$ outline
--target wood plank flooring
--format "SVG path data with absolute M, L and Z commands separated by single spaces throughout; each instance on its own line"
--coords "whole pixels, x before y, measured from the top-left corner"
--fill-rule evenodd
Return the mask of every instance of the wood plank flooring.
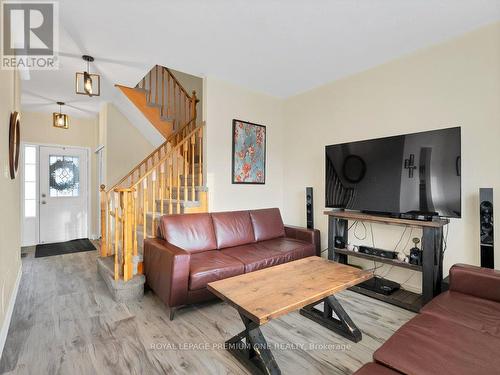
M 226 303 L 214 302 L 179 310 L 174 321 L 169 321 L 165 307 L 152 292 L 148 292 L 142 301 L 125 305 L 112 300 L 96 269 L 97 251 L 34 259 L 32 251 L 23 259 L 23 275 L 6 344 L 0 363 L 0 374 L 238 374 L 248 373 L 223 347 L 223 342 L 244 329 L 236 311 Z M 373 353 L 395 330 L 412 317 L 412 313 L 356 293 L 346 291 L 336 295 L 363 333 L 363 340 L 356 344 L 293 312 L 268 323 L 261 328 L 284 374 L 350 374 L 371 359 Z

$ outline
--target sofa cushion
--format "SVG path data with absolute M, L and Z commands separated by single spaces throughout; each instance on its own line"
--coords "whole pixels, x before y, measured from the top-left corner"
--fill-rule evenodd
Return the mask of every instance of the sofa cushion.
M 355 372 L 354 375 L 400 375 L 401 373 L 393 370 L 389 368 L 376 363 L 371 362 L 366 364 Z
M 457 292 L 449 291 L 439 295 L 421 309 L 421 313 L 428 314 L 447 319 L 454 322 L 484 333 L 486 333 L 500 338 L 500 303 L 493 301 L 480 298 Z
M 428 314 L 419 314 L 404 325 L 375 352 L 373 357 L 378 362 L 406 374 L 434 374 L 447 375 L 492 374 L 497 373 L 500 366 L 500 339 L 439 317 Z
M 232 257 L 230 257 L 222 253 L 218 250 L 213 250 L 197 253 L 191 255 L 189 283 L 189 290 L 195 290 L 205 288 L 207 283 L 242 274 L 244 273 L 244 267 L 243 263 Z
M 259 242 L 259 245 L 267 249 L 275 251 L 286 254 L 290 256 L 292 260 L 295 260 L 315 255 L 315 249 L 314 245 L 303 241 L 294 239 L 286 238 L 277 238 L 275 239 Z
M 255 242 L 255 240 L 252 223 L 250 217 L 249 211 L 237 211 L 235 212 L 228 212 L 212 213 L 212 217 L 217 244 L 217 248 L 219 249 L 241 245 Z
M 250 211 L 250 215 L 252 222 L 256 241 L 262 241 L 285 236 L 285 232 L 283 222 L 278 208 L 271 208 L 269 209 L 254 210 Z
M 245 265 L 245 273 L 246 273 L 265 268 L 280 264 L 293 260 L 291 256 L 285 253 L 282 253 L 278 251 L 268 249 L 261 246 L 258 244 L 250 244 L 219 250 L 224 254 L 234 258 L 241 262 Z
M 216 249 L 217 245 L 211 217 L 209 213 L 200 213 L 198 214 L 190 214 L 168 215 L 162 216 L 160 227 L 162 236 L 168 242 L 180 248 L 193 253 Z

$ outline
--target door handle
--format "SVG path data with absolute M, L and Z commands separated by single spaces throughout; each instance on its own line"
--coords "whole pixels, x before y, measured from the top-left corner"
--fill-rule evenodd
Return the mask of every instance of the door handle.
M 43 197 L 41 198 L 43 198 L 47 197 L 46 196 L 45 192 L 44 194 L 43 192 L 41 196 Z
M 46 201 L 43 201 L 40 203 L 45 204 L 46 204 Z

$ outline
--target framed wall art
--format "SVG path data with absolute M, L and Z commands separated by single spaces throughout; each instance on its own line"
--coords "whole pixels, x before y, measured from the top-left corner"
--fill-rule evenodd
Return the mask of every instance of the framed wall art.
M 265 126 L 239 120 L 233 119 L 232 146 L 232 184 L 265 184 L 266 162 L 266 128 Z

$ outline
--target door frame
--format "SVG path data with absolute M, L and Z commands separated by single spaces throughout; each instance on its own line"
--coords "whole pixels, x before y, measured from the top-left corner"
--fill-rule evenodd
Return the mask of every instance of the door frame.
M 92 234 L 92 189 L 92 175 L 91 170 L 92 166 L 91 157 L 91 147 L 67 145 L 21 141 L 21 150 L 20 171 L 19 175 L 20 177 L 20 211 L 21 209 L 20 215 L 21 233 L 23 234 L 25 222 L 24 221 L 24 198 L 25 194 L 24 189 L 25 184 L 24 177 L 24 167 L 25 157 L 24 152 L 25 146 L 31 146 L 36 147 L 37 166 L 36 171 L 37 175 L 36 188 L 36 216 L 35 220 L 36 230 L 36 244 L 24 244 L 24 238 L 21 238 L 22 246 L 34 246 L 40 244 L 40 161 L 40 147 L 71 148 L 85 151 L 87 158 L 87 192 L 86 196 L 87 224 L 87 238 L 91 238 Z

